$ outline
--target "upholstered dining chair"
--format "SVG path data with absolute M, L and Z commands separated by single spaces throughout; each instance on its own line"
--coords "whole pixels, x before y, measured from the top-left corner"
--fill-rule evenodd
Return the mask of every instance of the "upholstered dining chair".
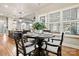
M 22 38 L 22 33 L 14 33 L 14 37 L 16 46 L 16 54 L 17 56 L 22 55 L 24 56 L 31 55 L 31 53 L 35 50 L 35 46 L 34 43 L 30 42 L 27 42 L 25 43 Z
M 26 34 L 27 32 L 31 32 L 31 30 L 23 30 L 23 34 Z
M 23 30 L 22 32 L 23 34 L 27 34 L 27 33 L 32 31 L 29 30 Z M 22 38 L 26 40 L 23 41 L 26 42 L 28 41 L 26 36 L 25 36 Z
M 43 47 L 43 50 L 45 48 L 47 56 L 49 52 L 57 55 L 57 56 L 61 56 L 62 54 L 62 44 L 64 36 L 64 34 L 63 32 L 60 39 L 55 39 L 57 38 L 53 39 L 55 38 L 51 39 L 51 41 L 46 42 Z M 46 43 L 46 47 L 45 45 Z
M 50 32 L 51 34 L 51 31 L 49 30 L 42 30 L 45 32 Z

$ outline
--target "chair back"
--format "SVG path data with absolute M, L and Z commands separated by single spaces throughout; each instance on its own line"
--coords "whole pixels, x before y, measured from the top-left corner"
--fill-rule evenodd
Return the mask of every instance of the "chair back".
M 19 32 L 15 32 L 13 35 L 15 42 L 15 43 L 18 48 L 19 43 L 20 44 L 22 43 L 20 42 L 22 37 L 20 33 Z
M 51 33 L 51 31 L 49 30 L 44 30 L 42 31 Z
M 52 42 L 48 42 L 46 46 L 47 51 L 55 54 L 59 56 L 63 55 L 62 54 L 62 44 L 64 37 L 64 33 L 62 32 L 60 40 L 58 37 L 57 39 L 55 38 L 52 39 Z M 52 45 L 52 43 L 53 43 L 53 44 Z M 47 45 L 48 45 L 48 46 L 47 47 Z M 52 47 L 51 48 L 51 46 L 52 46 Z M 48 56 L 48 53 L 47 54 Z
M 48 42 L 52 43 L 56 45 L 60 45 L 61 46 L 64 38 L 64 34 L 63 31 L 61 35 L 59 39 L 59 37 L 56 38 L 56 36 Z
M 16 46 L 16 51 L 18 55 L 19 53 L 19 52 L 24 55 L 26 53 L 23 40 L 22 39 L 22 32 L 15 32 L 14 34 L 14 38 Z
M 23 34 L 26 34 L 28 32 L 32 32 L 29 30 L 23 30 Z
M 61 39 L 60 45 L 62 45 L 62 44 L 64 37 L 64 32 L 62 32 Z

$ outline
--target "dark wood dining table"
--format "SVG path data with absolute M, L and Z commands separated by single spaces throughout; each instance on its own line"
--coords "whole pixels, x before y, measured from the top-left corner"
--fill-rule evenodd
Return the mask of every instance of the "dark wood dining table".
M 25 36 L 28 38 L 31 38 L 35 39 L 36 44 L 37 42 L 38 48 L 36 53 L 38 54 L 34 54 L 38 56 L 45 55 L 44 50 L 43 52 L 42 47 L 44 39 L 48 39 L 53 37 L 52 33 L 35 33 L 27 32 L 29 33 L 22 35 Z

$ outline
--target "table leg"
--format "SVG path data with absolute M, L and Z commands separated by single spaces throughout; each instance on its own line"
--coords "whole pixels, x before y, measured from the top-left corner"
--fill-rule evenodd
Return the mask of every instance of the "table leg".
M 36 40 L 38 47 L 38 56 L 40 56 L 45 55 L 43 50 L 42 49 L 43 42 L 44 38 L 37 38 Z

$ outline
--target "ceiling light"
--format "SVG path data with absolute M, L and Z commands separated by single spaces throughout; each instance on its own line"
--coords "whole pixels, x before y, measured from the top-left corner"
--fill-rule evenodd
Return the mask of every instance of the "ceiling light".
M 20 15 L 24 14 L 24 12 L 19 12 Z
M 5 8 L 8 8 L 8 5 L 4 5 Z
M 28 24 L 31 26 L 32 26 L 32 24 Z
M 19 21 L 20 22 L 22 22 L 21 18 Z

